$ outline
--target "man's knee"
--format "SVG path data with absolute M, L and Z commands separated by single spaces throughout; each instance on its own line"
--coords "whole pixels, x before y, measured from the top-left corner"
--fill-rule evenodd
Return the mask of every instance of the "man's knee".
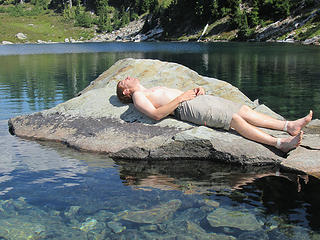
M 251 110 L 252 110 L 249 106 L 245 105 L 242 105 L 239 111 L 239 113 L 243 112 L 241 113 L 246 113 Z
M 234 113 L 232 116 L 231 123 L 231 125 L 236 124 L 238 124 L 243 121 L 243 119 L 238 113 Z
M 236 130 L 240 127 L 245 125 L 246 124 L 247 124 L 246 120 L 241 116 L 238 114 L 236 113 L 232 115 L 232 119 L 231 122 L 230 127 L 235 129 Z
M 238 113 L 237 114 L 242 117 L 246 117 L 251 110 L 252 112 L 252 110 L 249 106 L 245 105 L 242 105 Z
M 235 121 L 240 121 L 242 118 L 238 113 L 234 113 L 232 116 L 232 120 Z

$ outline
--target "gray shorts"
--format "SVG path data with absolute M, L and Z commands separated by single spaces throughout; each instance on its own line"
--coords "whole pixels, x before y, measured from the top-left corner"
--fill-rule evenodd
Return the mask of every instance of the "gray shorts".
M 190 122 L 195 124 L 200 125 L 216 128 L 222 128 L 229 131 L 233 113 L 238 113 L 242 105 L 220 97 L 209 95 L 200 95 L 193 99 L 188 101 L 183 102 L 178 106 L 174 112 L 175 117 L 180 120 Z

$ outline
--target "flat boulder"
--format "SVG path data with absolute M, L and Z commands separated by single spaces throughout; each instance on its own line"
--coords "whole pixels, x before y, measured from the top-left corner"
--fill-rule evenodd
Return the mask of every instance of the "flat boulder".
M 258 101 L 253 102 L 238 89 L 226 82 L 213 78 L 202 76 L 187 67 L 174 63 L 142 59 L 123 59 L 116 63 L 103 73 L 76 97 L 47 110 L 13 118 L 9 120 L 9 131 L 17 136 L 42 140 L 58 141 L 80 150 L 104 153 L 114 158 L 139 159 L 199 159 L 256 165 L 273 164 L 317 175 L 320 171 L 320 149 L 319 145 L 320 135 L 320 125 L 319 120 L 314 120 L 306 127 L 304 139 L 302 145 L 286 155 L 274 148 L 245 139 L 232 130 L 228 132 L 203 126 L 197 126 L 168 117 L 160 121 L 155 121 L 138 112 L 132 104 L 122 104 L 115 95 L 117 82 L 128 76 L 139 78 L 142 84 L 147 87 L 151 87 L 159 85 L 186 90 L 200 85 L 205 89 L 207 94 L 213 94 L 240 103 L 245 104 L 256 110 L 277 118 L 282 119 L 282 117 L 264 105 L 259 105 Z M 286 137 L 288 134 L 278 131 L 264 130 L 277 137 Z

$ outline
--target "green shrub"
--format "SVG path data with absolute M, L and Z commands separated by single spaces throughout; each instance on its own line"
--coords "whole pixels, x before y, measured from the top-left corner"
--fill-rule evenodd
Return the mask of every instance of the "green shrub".
M 31 10 L 25 11 L 24 14 L 26 16 L 36 16 L 46 13 L 46 12 L 43 8 L 42 6 L 37 5 L 33 7 L 32 6 Z
M 126 11 L 122 11 L 121 16 L 121 27 L 123 27 L 127 25 L 130 21 L 130 13 Z
M 31 0 L 31 3 L 39 8 L 46 9 L 48 9 L 49 3 L 50 5 L 51 0 Z
M 139 15 L 137 13 L 133 12 L 132 14 L 131 12 L 130 19 L 131 21 L 135 20 L 139 18 Z
M 91 16 L 90 13 L 86 12 L 83 6 L 78 6 L 75 11 L 75 25 L 78 26 L 89 28 L 93 25 L 92 24 L 93 21 Z
M 101 32 L 111 32 L 113 29 L 111 22 L 112 21 L 108 18 L 104 19 L 100 17 L 99 18 L 97 26 L 98 24 L 98 31 Z
M 20 4 L 16 6 L 11 6 L 7 8 L 7 11 L 9 15 L 15 17 L 24 16 L 25 14 L 25 12 L 23 6 Z
M 0 0 L 0 4 L 9 5 L 10 4 L 14 4 L 15 2 L 15 0 Z
M 113 29 L 119 29 L 121 26 L 121 18 L 119 18 L 119 13 L 118 11 L 114 11 L 112 19 L 112 25 Z
M 229 8 L 222 7 L 221 10 L 221 16 L 224 17 L 230 14 L 231 13 L 231 9 Z
M 70 20 L 75 19 L 75 8 L 69 8 L 67 5 L 63 11 L 63 16 L 66 20 Z

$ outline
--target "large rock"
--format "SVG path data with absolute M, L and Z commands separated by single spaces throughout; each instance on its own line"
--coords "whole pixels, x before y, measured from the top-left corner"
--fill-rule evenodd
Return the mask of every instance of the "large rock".
M 248 105 L 256 110 L 278 118 L 282 118 L 265 106 L 252 101 L 236 88 L 225 82 L 212 78 L 204 77 L 189 69 L 178 64 L 151 60 L 122 59 L 102 74 L 76 97 L 51 109 L 28 115 L 15 117 L 9 120 L 10 132 L 18 136 L 44 140 L 59 141 L 77 149 L 105 153 L 114 158 L 147 159 L 175 159 L 179 158 L 220 160 L 226 162 L 232 162 L 244 164 L 280 164 L 287 167 L 304 171 L 310 173 L 320 172 L 320 154 L 319 139 L 320 127 L 319 120 L 313 121 L 307 129 L 305 139 L 301 147 L 289 153 L 288 158 L 275 148 L 256 143 L 240 136 L 234 131 L 227 132 L 182 122 L 169 117 L 161 121 L 155 121 L 150 119 L 137 111 L 132 104 L 126 105 L 120 103 L 115 94 L 116 83 L 127 76 L 138 77 L 146 87 L 161 85 L 187 90 L 196 86 L 203 86 L 208 94 L 213 94 Z M 284 132 L 266 130 L 277 137 L 286 136 Z

